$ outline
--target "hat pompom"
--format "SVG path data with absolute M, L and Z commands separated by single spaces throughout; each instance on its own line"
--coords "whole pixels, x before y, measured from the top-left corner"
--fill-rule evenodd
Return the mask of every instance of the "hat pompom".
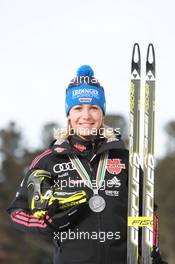
M 84 65 L 80 67 L 77 71 L 77 75 L 78 77 L 83 76 L 87 76 L 91 77 L 94 76 L 94 72 L 90 66 L 88 65 Z

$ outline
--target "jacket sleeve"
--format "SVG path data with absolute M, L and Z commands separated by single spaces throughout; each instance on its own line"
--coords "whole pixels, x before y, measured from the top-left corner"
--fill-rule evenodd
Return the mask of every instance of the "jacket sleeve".
M 51 226 L 48 220 L 46 223 L 46 220 L 36 218 L 31 212 L 28 203 L 28 195 L 27 184 L 28 178 L 30 174 L 33 169 L 37 169 L 43 167 L 42 164 L 42 160 L 30 168 L 28 172 L 22 181 L 16 193 L 16 195 L 12 202 L 8 208 L 7 211 L 9 214 L 13 225 L 16 229 L 21 231 L 35 233 L 43 235 L 52 236 L 55 230 L 53 229 L 52 224 Z M 41 163 L 41 167 L 39 166 Z

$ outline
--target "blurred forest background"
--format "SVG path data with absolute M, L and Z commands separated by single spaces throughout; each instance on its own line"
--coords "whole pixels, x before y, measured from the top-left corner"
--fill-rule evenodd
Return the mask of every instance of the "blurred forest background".
M 0 263 L 3 264 L 30 264 L 52 264 L 52 244 L 46 239 L 23 233 L 20 233 L 12 228 L 9 217 L 6 212 L 6 209 L 12 200 L 23 177 L 34 156 L 35 156 L 50 145 L 53 139 L 53 128 L 58 128 L 59 124 L 53 122 L 44 125 L 40 135 L 42 135 L 40 145 L 42 146 L 34 151 L 29 151 L 25 145 L 26 139 L 23 138 L 22 130 L 20 131 L 17 123 L 11 122 L 5 127 L 0 129 L 0 239 Z M 156 185 L 156 200 L 159 206 L 159 220 L 160 242 L 161 253 L 170 264 L 175 264 L 175 219 L 174 215 L 175 195 L 175 120 L 174 120 L 166 124 L 165 131 L 167 138 L 167 144 L 165 145 L 166 153 L 163 157 L 156 162 L 156 175 L 155 179 Z M 127 133 L 128 129 L 127 124 L 123 116 L 111 115 L 106 116 L 106 123 L 116 128 L 120 128 L 121 133 L 126 143 L 128 137 Z

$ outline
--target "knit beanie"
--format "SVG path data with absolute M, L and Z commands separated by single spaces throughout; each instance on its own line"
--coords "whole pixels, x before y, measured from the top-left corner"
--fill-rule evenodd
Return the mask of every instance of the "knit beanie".
M 89 65 L 82 65 L 77 71 L 77 76 L 72 80 L 71 81 L 66 90 L 66 100 L 65 105 L 66 115 L 68 116 L 69 112 L 72 107 L 76 105 L 87 104 L 94 104 L 99 106 L 102 110 L 104 115 L 105 115 L 106 109 L 106 101 L 105 96 L 104 89 L 100 84 L 96 78 L 94 77 L 94 73 L 92 69 Z

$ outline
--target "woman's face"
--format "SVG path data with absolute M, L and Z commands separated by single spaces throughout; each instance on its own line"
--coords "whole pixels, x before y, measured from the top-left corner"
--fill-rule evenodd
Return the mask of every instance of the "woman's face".
M 68 118 L 69 118 L 71 126 L 75 132 L 77 134 L 87 139 L 90 139 L 97 134 L 97 131 L 101 126 L 103 119 L 103 113 L 100 107 L 96 105 L 90 104 L 84 104 L 80 105 L 77 105 L 71 108 Z

